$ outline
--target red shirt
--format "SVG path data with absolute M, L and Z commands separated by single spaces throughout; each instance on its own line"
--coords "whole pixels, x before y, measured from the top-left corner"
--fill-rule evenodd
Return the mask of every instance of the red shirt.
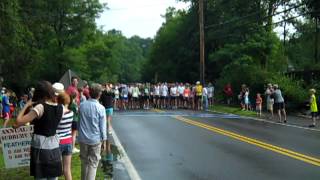
M 87 99 L 91 98 L 90 97 L 89 92 L 89 88 L 84 88 L 83 90 L 83 94 L 86 98 Z
M 262 98 L 261 97 L 257 97 L 256 100 L 256 105 L 261 105 L 262 103 Z
M 67 88 L 66 92 L 71 96 L 72 94 L 76 94 L 76 100 L 78 107 L 80 104 L 80 95 L 78 90 L 77 87 L 76 87 L 72 85 L 71 85 Z

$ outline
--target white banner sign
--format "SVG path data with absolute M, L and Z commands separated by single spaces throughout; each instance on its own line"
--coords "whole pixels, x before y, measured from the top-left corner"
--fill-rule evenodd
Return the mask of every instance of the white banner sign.
M 12 168 L 25 166 L 29 166 L 30 158 L 31 139 L 33 131 L 33 126 L 23 126 L 21 127 L 16 129 L 10 128 L 6 128 L 0 129 L 0 136 L 5 165 L 6 168 Z

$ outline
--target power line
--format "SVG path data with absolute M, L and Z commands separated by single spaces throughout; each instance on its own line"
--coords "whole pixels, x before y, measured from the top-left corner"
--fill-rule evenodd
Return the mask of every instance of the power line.
M 237 18 L 232 19 L 221 23 L 209 25 L 204 28 L 208 29 L 212 28 L 214 27 L 223 25 L 233 23 L 231 22 L 236 22 L 258 14 L 262 12 L 260 11 L 256 11 L 248 15 Z M 297 5 L 296 5 L 285 10 L 280 12 L 275 13 L 271 15 L 265 16 L 262 18 L 261 19 L 261 20 L 269 18 L 289 11 L 292 9 L 295 9 L 300 7 L 306 4 L 302 3 Z
M 317 13 L 320 12 L 320 11 L 315 11 L 311 12 L 306 12 L 302 14 L 288 18 L 284 19 L 283 20 L 271 23 L 271 25 L 275 25 L 280 24 L 286 21 L 289 21 L 297 18 L 303 16 L 313 13 Z M 227 37 L 237 37 L 238 33 L 231 33 L 233 34 L 228 34 L 226 35 L 213 38 L 214 39 L 219 39 Z M 241 26 L 247 25 L 255 23 L 256 22 L 250 22 L 248 23 L 249 22 L 242 24 L 238 26 L 236 26 L 232 28 L 231 29 Z M 260 29 L 253 29 L 250 31 L 257 31 Z M 261 27 L 266 27 L 268 24 L 264 25 Z M 219 31 L 215 31 L 212 33 L 217 32 Z

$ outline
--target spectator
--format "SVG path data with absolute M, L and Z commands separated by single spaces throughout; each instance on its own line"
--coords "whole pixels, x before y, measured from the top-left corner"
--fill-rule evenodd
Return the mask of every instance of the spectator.
M 209 83 L 208 86 L 207 91 L 208 89 L 208 105 L 211 106 L 213 105 L 214 101 L 214 87 L 212 83 Z
M 3 107 L 2 103 L 3 95 L 5 94 L 5 90 L 2 89 L 0 93 L 0 118 L 4 117 L 3 116 Z
M 78 90 L 78 78 L 74 76 L 71 79 L 71 83 L 72 83 L 67 89 L 66 91 L 70 96 L 75 93 L 76 95 L 76 100 L 78 107 L 80 104 L 80 94 Z
M 229 82 L 226 86 L 225 84 L 224 91 L 223 89 L 224 93 L 226 100 L 226 101 L 229 106 L 232 99 L 233 93 L 233 91 L 230 83 Z
M 257 93 L 256 102 L 256 111 L 258 116 L 261 117 L 262 113 L 262 98 L 260 93 Z
M 13 127 L 18 127 L 27 123 L 32 122 L 34 125 L 34 131 L 32 140 L 31 144 L 30 159 L 30 174 L 36 178 L 34 179 L 58 179 L 57 177 L 62 176 L 62 170 L 61 153 L 59 147 L 59 139 L 56 134 L 56 131 L 63 114 L 63 106 L 58 104 L 54 102 L 54 91 L 51 84 L 47 81 L 40 81 L 37 85 L 35 89 L 34 95 L 32 101 L 28 101 L 24 107 L 19 113 L 15 123 Z M 26 110 L 35 105 L 28 113 Z
M 105 88 L 103 91 L 100 99 L 102 104 L 104 107 L 106 112 L 107 130 L 108 134 L 111 134 L 111 123 L 113 112 L 113 99 L 114 95 L 110 87 L 106 84 Z M 107 156 L 106 160 L 111 161 L 113 160 L 113 156 L 112 155 L 110 146 L 110 142 L 108 140 L 106 141 L 107 147 Z
M 310 126 L 309 124 L 309 127 L 315 127 L 316 125 L 316 119 L 318 111 L 316 99 L 315 92 L 316 94 L 316 90 L 315 89 L 311 89 L 309 90 L 310 96 L 310 106 L 311 114 L 313 122 Z
M 70 100 L 71 102 L 69 107 L 71 111 L 72 110 L 74 114 L 74 116 L 72 124 L 72 137 L 73 141 L 71 142 L 73 142 L 72 149 L 72 153 L 79 153 L 80 151 L 75 145 L 76 141 L 76 137 L 78 132 L 78 128 L 79 114 L 79 109 L 76 102 L 76 95 L 75 93 L 70 96 L 71 100 Z
M 83 92 L 83 94 L 87 100 L 88 99 L 90 98 L 89 88 L 89 86 L 87 82 L 87 81 L 84 81 Z
M 274 90 L 273 94 L 275 103 L 274 106 L 275 104 L 275 109 L 278 113 L 279 121 L 280 123 L 284 122 L 285 123 L 287 122 L 286 115 L 284 99 L 282 95 L 282 93 L 277 84 L 274 85 Z M 282 122 L 282 117 L 281 112 L 283 115 L 284 119 Z
M 272 84 L 269 83 L 267 86 L 267 88 L 265 92 L 267 104 L 267 112 L 268 110 L 271 114 L 271 115 L 272 120 L 274 115 L 273 114 L 274 98 L 273 95 L 272 96 L 274 90 L 273 89 Z
M 72 180 L 71 166 L 72 152 L 72 134 L 71 136 L 72 131 L 71 128 L 73 120 L 74 115 L 73 111 L 69 109 L 70 100 L 70 96 L 67 93 L 63 92 L 59 94 L 57 98 L 58 103 L 63 105 L 64 107 L 63 115 L 57 129 L 57 134 L 59 138 L 60 142 L 59 146 L 61 151 L 63 164 L 63 173 L 66 180 Z
M 2 112 L 4 120 L 5 120 L 3 126 L 3 128 L 7 128 L 6 127 L 10 120 L 10 106 L 9 97 L 10 95 L 8 90 L 5 90 L 3 95 L 2 98 L 2 107 L 3 111 L 2 109 L 3 112 Z
M 90 88 L 90 99 L 81 103 L 79 111 L 80 112 L 79 131 L 80 154 L 81 164 L 81 180 L 94 180 L 96 175 L 96 171 L 99 163 L 101 150 L 101 142 L 104 150 L 106 147 L 107 134 L 106 127 L 106 114 L 105 109 L 98 101 L 101 95 L 102 91 L 101 85 L 97 84 L 93 84 Z

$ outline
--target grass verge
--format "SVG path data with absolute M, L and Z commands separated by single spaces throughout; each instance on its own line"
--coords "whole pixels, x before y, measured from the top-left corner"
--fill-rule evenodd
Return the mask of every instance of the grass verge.
M 209 108 L 212 111 L 214 111 L 222 113 L 226 113 L 238 115 L 243 116 L 253 117 L 257 117 L 257 116 L 256 112 L 252 111 L 246 111 L 240 110 L 242 109 L 238 107 L 223 105 L 219 104 L 215 104 Z

